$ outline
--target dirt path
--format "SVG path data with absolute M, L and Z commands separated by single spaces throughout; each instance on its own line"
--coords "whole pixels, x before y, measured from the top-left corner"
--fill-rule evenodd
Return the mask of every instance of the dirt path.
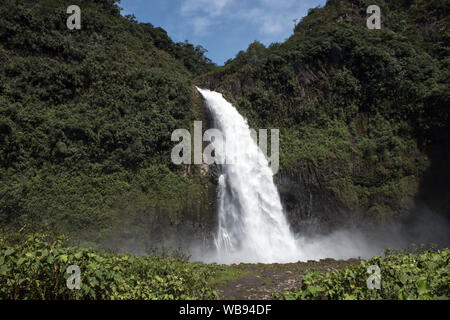
M 323 259 L 325 260 L 293 263 L 287 264 L 241 264 L 237 265 L 221 266 L 221 271 L 214 280 L 214 284 L 221 295 L 222 299 L 261 300 L 271 299 L 271 292 L 281 292 L 300 287 L 302 276 L 308 271 L 317 270 L 315 271 L 325 272 L 346 267 L 361 262 L 357 259 L 344 260 Z

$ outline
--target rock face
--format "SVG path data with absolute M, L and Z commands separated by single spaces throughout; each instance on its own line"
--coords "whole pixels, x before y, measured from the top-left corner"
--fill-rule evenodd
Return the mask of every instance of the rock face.
M 294 174 L 291 172 L 281 171 L 273 177 L 279 192 L 283 207 L 292 228 L 295 233 L 304 235 L 322 233 L 326 233 L 342 224 L 347 220 L 348 212 L 342 205 L 332 192 L 326 188 L 320 173 L 313 166 L 309 166 L 301 170 L 299 174 Z

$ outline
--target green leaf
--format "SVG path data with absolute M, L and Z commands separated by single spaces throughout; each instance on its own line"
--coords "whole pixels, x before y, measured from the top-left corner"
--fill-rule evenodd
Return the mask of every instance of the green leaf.
M 1 266 L 0 267 L 0 275 L 4 275 L 3 276 L 7 274 L 8 273 L 8 269 L 7 266 L 3 265 Z
M 423 277 L 419 279 L 417 285 L 417 291 L 419 295 L 423 295 L 429 292 L 430 290 L 429 285 L 426 278 L 424 277 Z

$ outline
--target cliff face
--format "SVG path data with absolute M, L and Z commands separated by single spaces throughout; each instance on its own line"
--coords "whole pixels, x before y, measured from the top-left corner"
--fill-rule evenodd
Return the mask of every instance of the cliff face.
M 326 188 L 326 183 L 320 173 L 315 167 L 311 165 L 307 168 L 300 170 L 298 174 L 294 174 L 288 171 L 283 171 L 279 173 L 274 177 L 285 212 L 291 224 L 293 231 L 305 236 L 326 233 L 345 224 L 348 220 L 350 215 L 346 207 L 340 202 L 338 197 L 331 191 Z
M 448 91 L 449 87 L 448 54 L 449 4 L 442 1 L 380 1 L 383 22 L 381 30 L 369 30 L 366 26 L 366 9 L 371 2 L 355 0 L 329 0 L 325 7 L 312 10 L 296 27 L 294 35 L 282 44 L 274 44 L 267 48 L 256 42 L 223 67 L 197 78 L 195 82 L 200 86 L 222 92 L 249 121 L 252 128 L 280 128 L 280 171 L 275 177 L 283 203 L 294 229 L 306 231 L 316 225 L 323 232 L 347 222 L 378 221 L 410 217 L 417 211 L 419 202 L 423 204 L 429 192 L 425 191 L 426 177 L 439 162 L 433 151 L 438 143 L 440 149 L 449 147 Z M 446 200 L 449 196 L 448 185 L 436 192 L 432 202 L 441 204 L 437 210 L 444 214 L 450 213 Z M 441 167 L 441 175 L 449 178 L 449 170 Z

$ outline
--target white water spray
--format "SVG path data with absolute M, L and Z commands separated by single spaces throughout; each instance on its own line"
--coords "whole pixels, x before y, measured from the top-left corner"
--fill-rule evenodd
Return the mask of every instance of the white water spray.
M 283 211 L 278 192 L 274 183 L 271 169 L 265 156 L 251 136 L 251 132 L 246 121 L 232 105 L 223 98 L 222 94 L 197 88 L 206 101 L 207 106 L 213 117 L 215 127 L 220 130 L 224 139 L 225 149 L 216 148 L 216 157 L 223 159 L 232 159 L 232 164 L 221 165 L 221 174 L 219 178 L 218 210 L 219 220 L 218 231 L 215 239 L 217 251 L 217 256 L 214 260 L 225 263 L 244 262 L 261 262 L 266 263 L 299 261 L 300 257 L 295 240 Z

